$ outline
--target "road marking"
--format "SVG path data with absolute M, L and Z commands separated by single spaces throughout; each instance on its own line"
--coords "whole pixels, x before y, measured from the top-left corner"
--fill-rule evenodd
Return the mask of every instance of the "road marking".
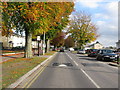
M 73 60 L 73 63 L 74 62 L 76 66 L 78 66 L 77 62 L 72 59 L 73 58 L 69 57 L 71 56 L 66 53 L 71 60 Z
M 88 77 L 88 80 L 89 78 L 91 82 L 98 88 L 100 88 L 100 86 L 88 75 L 81 67 L 81 71 Z M 66 53 L 71 60 L 73 60 L 73 61 L 76 65 L 77 66 L 79 65 L 71 58 L 73 57 L 69 57 L 71 56 Z
M 77 64 L 74 60 L 73 62 L 78 66 L 78 62 Z
M 45 69 L 50 62 L 52 60 L 50 60 L 42 67 L 44 68 L 42 68 L 38 71 L 39 72 L 35 74 L 32 79 L 31 79 L 21 88 L 28 88 L 34 83 L 32 82 L 36 82 L 35 81 Z M 31 82 L 30 83 L 30 81 L 31 81 Z
M 91 81 L 97 88 L 100 88 L 100 86 L 88 75 L 82 68 L 81 70 Z
M 35 76 L 37 76 L 38 73 L 39 75 L 40 70 L 41 72 L 44 67 L 43 67 L 38 71 L 39 72 L 35 74 L 32 79 L 31 79 L 27 82 L 25 84 L 22 88 L 24 88 L 28 85 L 30 81 L 32 81 Z
M 33 83 L 33 82 L 37 81 L 36 80 L 44 70 L 46 68 L 43 68 L 33 80 L 28 84 L 26 88 L 29 88 Z
M 66 67 L 68 66 L 64 64 L 60 64 L 59 67 Z

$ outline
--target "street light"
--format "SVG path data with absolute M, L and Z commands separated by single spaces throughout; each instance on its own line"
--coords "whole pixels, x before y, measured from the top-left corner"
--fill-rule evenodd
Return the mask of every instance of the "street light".
M 38 57 L 40 54 L 39 44 L 40 40 L 40 36 L 37 36 L 38 46 Z

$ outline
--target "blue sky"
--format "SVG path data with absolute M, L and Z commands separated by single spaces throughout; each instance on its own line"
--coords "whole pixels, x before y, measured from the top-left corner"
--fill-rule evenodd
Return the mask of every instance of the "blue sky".
M 98 29 L 98 34 L 101 36 L 95 41 L 98 41 L 106 47 L 111 46 L 116 46 L 116 42 L 118 41 L 118 0 L 90 0 L 92 1 L 88 0 L 76 0 L 75 3 L 75 11 L 84 11 L 86 13 L 90 14 L 92 18 L 92 22 L 97 25 Z

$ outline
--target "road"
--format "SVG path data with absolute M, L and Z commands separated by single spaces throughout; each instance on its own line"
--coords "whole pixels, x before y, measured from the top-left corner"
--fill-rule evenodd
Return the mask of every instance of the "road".
M 78 54 L 74 54 L 68 51 L 64 51 L 66 52 L 59 52 L 52 61 L 47 64 L 44 70 L 39 73 L 35 78 L 28 83 L 28 81 L 24 88 L 118 88 L 118 69 L 116 68 L 114 68 L 106 64 L 108 62 L 103 62 L 97 61 L 93 58 L 85 56 L 86 55 Z

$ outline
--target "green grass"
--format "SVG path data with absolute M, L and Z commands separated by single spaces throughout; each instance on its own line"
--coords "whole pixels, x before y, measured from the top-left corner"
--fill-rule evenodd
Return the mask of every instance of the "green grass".
M 47 53 L 44 54 L 47 55 L 53 55 L 51 54 L 55 53 L 55 51 L 51 51 Z
M 17 80 L 19 78 L 29 71 L 42 62 L 47 58 L 41 57 L 35 57 L 31 59 L 20 58 L 13 60 L 12 60 L 8 62 L 3 63 L 2 66 L 2 88 L 5 88 L 6 87 Z
M 11 84 L 13 83 L 18 79 L 29 71 L 31 70 L 36 66 L 45 60 L 47 59 L 44 57 L 36 57 L 38 56 L 34 57 L 30 59 L 22 58 L 12 59 L 9 61 L 3 63 L 2 66 L 2 88 L 6 88 L 7 87 Z M 54 52 L 50 52 L 45 54 L 50 55 L 54 54 Z
M 72 51 L 72 53 L 76 54 L 78 52 L 76 51 Z

